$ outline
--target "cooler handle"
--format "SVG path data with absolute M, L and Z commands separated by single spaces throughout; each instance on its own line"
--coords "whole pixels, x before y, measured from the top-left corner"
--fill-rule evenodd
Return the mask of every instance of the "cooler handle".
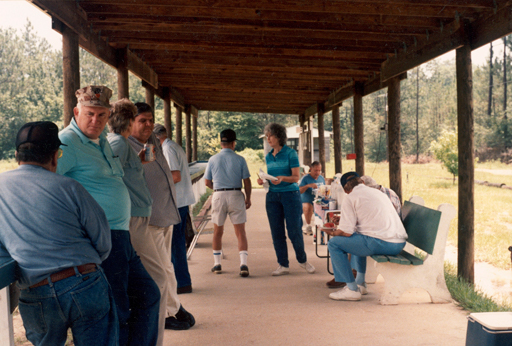
M 482 325 L 481 324 L 482 329 L 488 333 L 493 334 L 502 334 L 511 333 L 511 330 L 500 330 L 502 331 L 491 330 Z M 467 316 L 467 318 L 470 322 L 474 323 L 477 321 L 470 316 Z

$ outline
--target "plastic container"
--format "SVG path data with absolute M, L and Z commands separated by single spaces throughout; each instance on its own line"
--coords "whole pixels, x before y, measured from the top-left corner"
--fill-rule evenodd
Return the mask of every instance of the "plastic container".
M 508 346 L 512 346 L 512 312 L 485 312 L 483 313 L 473 313 L 468 316 L 468 325 L 466 339 L 466 346 L 481 346 L 485 345 Z

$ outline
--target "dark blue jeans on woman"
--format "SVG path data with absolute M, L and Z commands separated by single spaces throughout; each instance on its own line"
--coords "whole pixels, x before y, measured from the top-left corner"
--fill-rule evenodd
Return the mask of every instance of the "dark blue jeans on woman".
M 273 192 L 269 191 L 266 196 L 266 209 L 272 235 L 273 243 L 277 258 L 279 264 L 284 267 L 289 267 L 288 252 L 286 240 L 286 235 L 285 224 L 288 231 L 288 236 L 295 250 L 296 258 L 299 263 L 306 263 L 307 257 L 304 247 L 304 241 L 302 233 L 302 204 L 299 191 L 281 192 Z
M 119 230 L 111 230 L 112 248 L 110 255 L 102 264 L 106 276 L 111 286 L 117 308 L 120 329 L 119 340 L 119 345 L 155 345 L 158 337 L 158 325 L 160 302 L 160 290 L 146 270 L 131 243 L 129 231 Z

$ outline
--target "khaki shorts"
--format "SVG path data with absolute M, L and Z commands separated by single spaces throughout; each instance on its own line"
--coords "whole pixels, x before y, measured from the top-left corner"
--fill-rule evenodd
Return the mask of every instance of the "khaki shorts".
M 246 223 L 245 195 L 240 191 L 234 190 L 236 191 L 220 191 L 214 192 L 212 200 L 212 222 L 219 226 L 223 226 L 228 214 L 233 225 Z

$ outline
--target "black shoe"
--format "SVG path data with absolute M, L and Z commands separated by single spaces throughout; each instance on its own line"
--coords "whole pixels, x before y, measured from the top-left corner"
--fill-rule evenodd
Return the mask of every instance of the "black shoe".
M 177 294 L 193 293 L 192 292 L 192 286 L 190 285 L 186 286 L 180 287 L 177 288 Z
M 247 265 L 241 265 L 240 268 L 240 276 L 244 277 L 248 277 L 249 275 L 249 270 Z
M 222 270 L 220 263 L 219 265 L 215 265 L 211 270 L 213 273 L 217 274 L 221 274 Z
M 181 304 L 180 307 L 180 308 L 176 314 L 176 319 L 181 322 L 187 322 L 190 326 L 191 327 L 195 325 L 195 319 L 192 314 L 185 310 Z
M 172 316 L 171 317 L 167 317 L 165 320 L 165 329 L 172 330 L 188 330 L 191 326 L 189 322 L 187 321 L 181 321 L 176 318 L 177 317 Z

